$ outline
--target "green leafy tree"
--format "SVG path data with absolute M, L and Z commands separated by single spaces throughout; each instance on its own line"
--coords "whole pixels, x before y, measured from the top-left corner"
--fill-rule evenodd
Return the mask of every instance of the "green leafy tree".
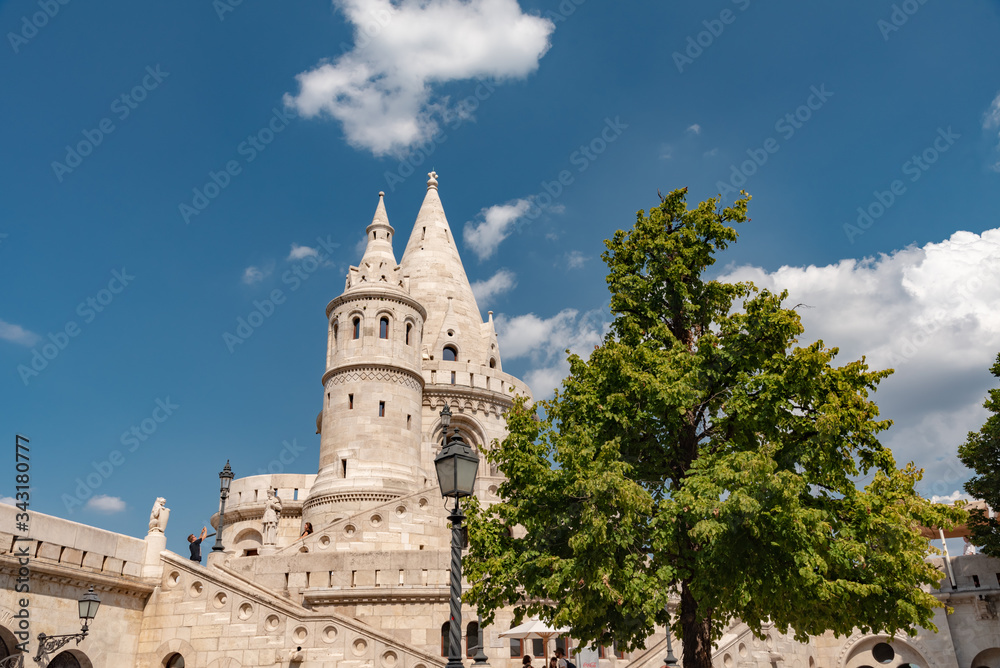
M 586 360 L 570 355 L 570 375 L 554 398 L 530 407 L 520 400 L 507 414 L 509 436 L 488 454 L 507 478 L 499 488 L 500 503 L 470 509 L 469 599 L 490 622 L 496 609 L 513 605 L 518 619 L 529 614 L 572 629 L 572 636 L 586 643 L 636 649 L 664 622 L 669 591 L 680 595 L 671 627 L 682 636 L 684 668 L 710 668 L 712 645 L 732 618 L 744 619 L 759 636 L 763 619 L 793 630 L 799 639 L 826 631 L 911 632 L 918 625 L 929 628 L 937 600 L 920 586 L 937 584 L 941 574 L 923 559 L 929 547 L 917 526 L 950 526 L 961 511 L 925 501 L 913 489 L 923 473 L 911 464 L 900 470 L 875 435 L 890 426 L 867 396 L 890 371 L 870 371 L 863 360 L 833 367 L 836 350 L 819 342 L 795 348 L 796 338 L 803 330 L 797 312 L 781 305 L 786 295 L 705 278 L 717 255 L 738 237 L 732 224 L 746 221 L 749 196 L 722 210 L 714 198 L 688 210 L 685 190 L 677 190 L 647 214 L 640 210 L 633 230 L 616 232 L 604 252 L 614 320 L 608 335 Z M 862 490 L 853 481 L 864 474 L 872 479 Z
M 984 406 L 992 414 L 978 432 L 970 432 L 966 442 L 959 447 L 959 456 L 962 462 L 978 474 L 969 480 L 964 486 L 964 490 L 977 499 L 983 499 L 992 509 L 1000 509 L 1000 388 L 990 390 Z M 1000 522 L 988 516 L 980 510 L 974 510 L 970 512 L 969 525 L 973 532 L 972 542 L 980 547 L 985 554 L 1000 558 Z M 991 369 L 992 376 L 1000 378 L 1000 353 Z

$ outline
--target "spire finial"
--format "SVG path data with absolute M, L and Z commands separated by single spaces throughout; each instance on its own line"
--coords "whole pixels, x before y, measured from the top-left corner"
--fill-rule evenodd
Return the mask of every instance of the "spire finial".
M 428 190 L 433 189 L 437 189 L 438 182 L 437 180 L 438 174 L 434 171 L 428 172 L 429 179 L 427 183 Z
M 383 198 L 385 194 L 384 191 L 379 191 L 378 195 L 379 195 L 380 198 Z

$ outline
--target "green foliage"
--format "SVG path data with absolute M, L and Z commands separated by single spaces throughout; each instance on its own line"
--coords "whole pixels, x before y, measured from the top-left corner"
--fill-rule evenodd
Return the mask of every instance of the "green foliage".
M 635 649 L 664 621 L 668 592 L 681 592 L 680 611 L 671 621 L 684 638 L 684 666 L 707 666 L 711 644 L 731 618 L 739 617 L 759 633 L 763 619 L 794 630 L 799 638 L 827 631 L 911 632 L 916 624 L 930 629 L 935 598 L 920 587 L 937 583 L 941 574 L 923 559 L 929 547 L 916 526 L 951 526 L 960 511 L 927 502 L 913 492 L 922 473 L 911 464 L 899 469 L 875 435 L 889 426 L 868 396 L 891 371 L 871 371 L 863 360 L 833 367 L 836 350 L 819 342 L 795 348 L 802 327 L 796 311 L 782 306 L 785 295 L 704 278 L 716 255 L 738 238 L 732 224 L 746 221 L 749 196 L 720 211 L 714 198 L 688 210 L 684 190 L 677 190 L 647 214 L 640 210 L 633 230 L 616 232 L 604 252 L 614 321 L 609 334 L 587 359 L 570 355 L 570 375 L 554 398 L 531 407 L 521 400 L 507 414 L 509 436 L 488 454 L 507 478 L 498 491 L 502 502 L 470 511 L 470 551 L 465 563 L 471 590 L 467 595 L 490 622 L 496 609 L 513 605 L 519 616 L 536 615 L 556 625 L 567 625 L 578 640 Z M 859 474 L 873 477 L 862 490 L 853 483 Z
M 984 406 L 991 414 L 978 432 L 970 432 L 966 442 L 959 447 L 959 456 L 962 462 L 978 474 L 969 480 L 964 487 L 966 492 L 978 499 L 982 499 L 993 509 L 1000 509 L 1000 388 L 990 390 Z M 972 542 L 981 547 L 983 553 L 1000 558 L 1000 523 L 994 518 L 989 518 L 982 511 L 974 510 L 970 514 L 969 525 L 973 533 Z M 1000 379 L 1000 353 L 991 369 L 991 374 Z

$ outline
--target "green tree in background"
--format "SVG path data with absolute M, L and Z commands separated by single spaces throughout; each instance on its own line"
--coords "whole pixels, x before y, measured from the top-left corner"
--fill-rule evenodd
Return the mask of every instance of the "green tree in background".
M 916 625 L 932 628 L 933 608 L 942 604 L 919 587 L 936 584 L 942 575 L 923 559 L 929 547 L 917 526 L 951 526 L 962 511 L 928 502 L 913 491 L 922 473 L 911 464 L 900 470 L 875 435 L 890 426 L 867 396 L 890 371 L 870 371 L 863 360 L 833 367 L 836 350 L 819 342 L 796 348 L 802 327 L 796 310 L 782 306 L 785 295 L 709 279 L 704 274 L 738 236 L 732 224 L 747 221 L 748 196 L 721 210 L 715 198 L 688 210 L 685 189 L 672 192 L 647 214 L 641 210 L 631 231 L 617 231 L 604 252 L 614 321 L 604 341 L 587 359 L 570 355 L 570 375 L 554 398 L 531 407 L 519 400 L 506 416 L 510 435 L 487 455 L 507 478 L 499 489 L 500 503 L 470 512 L 470 551 L 464 564 L 471 589 L 466 596 L 491 622 L 495 609 L 514 605 L 518 615 L 537 615 L 583 642 L 635 649 L 665 622 L 668 592 L 679 594 L 679 608 L 670 621 L 682 638 L 684 668 L 710 668 L 712 645 L 733 617 L 744 620 L 759 636 L 763 619 L 793 630 L 799 639 L 826 631 L 911 632 Z M 872 478 L 861 490 L 854 481 L 861 474 Z
M 991 414 L 978 432 L 970 432 L 966 442 L 959 447 L 959 456 L 962 462 L 978 474 L 969 480 L 964 486 L 965 491 L 974 497 L 985 501 L 992 509 L 1000 509 L 1000 388 L 990 390 L 984 406 Z M 977 510 L 971 510 L 969 524 L 973 534 L 972 542 L 980 547 L 985 554 L 996 557 L 1000 556 L 1000 522 Z M 991 369 L 992 376 L 1000 378 L 1000 353 Z

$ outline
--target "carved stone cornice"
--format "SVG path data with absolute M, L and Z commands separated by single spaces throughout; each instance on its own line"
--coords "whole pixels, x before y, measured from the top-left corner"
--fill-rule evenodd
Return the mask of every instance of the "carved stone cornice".
M 322 377 L 321 381 L 325 388 L 327 383 L 336 376 L 343 374 L 356 373 L 363 375 L 369 373 L 373 375 L 372 379 L 380 380 L 374 376 L 379 373 L 387 374 L 390 381 L 402 384 L 408 382 L 412 383 L 413 389 L 424 389 L 424 380 L 421 374 L 414 370 L 400 366 L 367 362 L 361 362 L 352 364 L 345 364 L 327 370 Z M 369 380 L 364 377 L 359 380 Z M 395 380 L 393 376 L 400 376 Z
M 367 586 L 365 587 L 351 587 L 339 589 L 329 588 L 309 588 L 302 590 L 303 603 L 310 607 L 329 605 L 384 604 L 443 603 L 448 603 L 450 599 L 450 591 L 448 586 L 427 586 L 415 587 L 397 586 L 377 587 Z
M 330 301 L 325 309 L 328 321 L 331 314 L 337 307 L 343 304 L 356 301 L 389 301 L 408 306 L 418 312 L 425 321 L 428 313 L 422 304 L 398 287 L 374 283 L 364 287 L 356 286 Z
M 156 587 L 156 581 L 122 575 L 114 576 L 102 572 L 90 571 L 75 565 L 70 566 L 38 558 L 31 558 L 29 563 L 32 591 L 37 592 L 39 583 L 49 582 L 54 584 L 67 585 L 84 588 L 91 585 L 99 592 L 108 592 L 146 600 Z M 6 555 L 0 555 L 0 573 L 13 577 L 17 576 L 20 565 L 17 557 Z

